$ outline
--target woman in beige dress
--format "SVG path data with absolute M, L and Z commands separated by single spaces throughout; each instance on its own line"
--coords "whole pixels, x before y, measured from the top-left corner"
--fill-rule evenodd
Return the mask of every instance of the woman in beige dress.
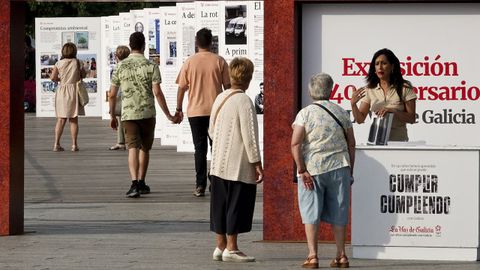
M 51 80 L 60 83 L 55 94 L 55 111 L 57 119 L 55 130 L 55 143 L 52 151 L 64 151 L 64 148 L 60 145 L 60 141 L 67 119 L 69 119 L 72 142 L 71 151 L 79 151 L 77 140 L 79 127 L 78 126 L 78 115 L 85 115 L 84 107 L 80 105 L 76 87 L 76 83 L 82 78 L 86 77 L 86 72 L 84 71 L 76 57 L 77 53 L 76 45 L 72 43 L 66 43 L 63 47 L 61 60 L 56 63 L 51 74 Z

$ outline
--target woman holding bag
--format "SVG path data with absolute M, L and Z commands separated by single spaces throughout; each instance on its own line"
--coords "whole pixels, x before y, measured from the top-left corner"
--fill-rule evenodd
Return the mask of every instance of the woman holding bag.
M 319 268 L 318 247 L 318 231 L 321 220 L 332 225 L 337 249 L 335 258 L 330 263 L 331 268 L 349 268 L 349 262 L 345 252 L 345 238 L 348 221 L 350 201 L 350 186 L 353 182 L 353 170 L 355 158 L 355 139 L 349 115 L 343 108 L 329 101 L 334 83 L 332 78 L 327 73 L 321 73 L 311 77 L 308 87 L 310 96 L 314 102 L 299 111 L 292 125 L 293 130 L 291 144 L 292 154 L 297 167 L 298 189 L 298 203 L 301 216 L 305 229 L 309 254 L 302 265 L 303 268 Z
M 229 66 L 229 71 L 231 83 L 231 88 L 218 95 L 213 105 L 208 132 L 213 141 L 212 150 L 212 159 L 210 168 L 211 196 L 210 230 L 216 233 L 216 239 L 217 245 L 213 253 L 213 260 L 219 261 L 248 262 L 256 261 L 254 257 L 248 256 L 239 250 L 237 240 L 238 234 L 251 231 L 256 195 L 256 185 L 263 181 L 263 169 L 260 156 L 257 119 L 254 105 L 249 97 L 245 92 L 248 88 L 253 74 L 254 65 L 248 58 L 238 57 L 232 60 Z
M 52 81 L 59 82 L 58 88 L 55 93 L 55 112 L 57 119 L 55 130 L 55 141 L 53 149 L 54 152 L 63 151 L 65 149 L 61 146 L 60 141 L 67 119 L 69 119 L 72 142 L 71 151 L 79 151 L 77 140 L 79 127 L 78 126 L 78 115 L 85 115 L 84 107 L 80 105 L 77 90 L 77 82 L 86 76 L 86 72 L 82 69 L 78 59 L 76 57 L 77 53 L 77 49 L 75 44 L 69 42 L 63 45 L 61 55 L 62 53 L 61 59 L 55 64 L 50 78 Z

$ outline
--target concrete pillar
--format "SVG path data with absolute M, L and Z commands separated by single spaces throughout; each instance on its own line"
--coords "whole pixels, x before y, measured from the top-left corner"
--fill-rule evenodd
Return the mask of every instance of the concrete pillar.
M 26 2 L 20 1 L 0 0 L 0 114 L 0 235 L 7 235 L 22 234 L 24 230 L 24 122 L 23 100 L 24 62 L 24 20 Z

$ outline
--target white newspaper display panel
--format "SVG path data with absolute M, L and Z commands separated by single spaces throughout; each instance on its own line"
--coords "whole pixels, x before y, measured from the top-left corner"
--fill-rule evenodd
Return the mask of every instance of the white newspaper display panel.
M 160 31 L 160 67 L 162 78 L 161 87 L 165 97 L 167 105 L 171 113 L 174 115 L 177 101 L 177 92 L 178 88 L 175 82 L 178 71 L 177 65 L 179 65 L 177 54 L 177 7 L 160 7 L 161 12 Z M 162 145 L 176 145 L 179 128 L 178 124 L 171 123 L 157 104 L 157 125 L 162 125 L 162 131 L 160 135 Z
M 77 58 L 88 74 L 84 80 L 86 85 L 90 100 L 85 109 L 86 116 L 101 116 L 101 93 L 98 89 L 98 85 L 101 85 L 101 77 L 97 76 L 97 61 L 100 56 L 100 18 L 85 18 L 81 17 L 71 18 L 36 18 L 35 23 L 36 57 L 36 107 L 36 113 L 38 117 L 55 117 L 55 93 L 59 84 L 49 79 L 56 61 L 60 61 L 62 45 L 68 42 L 73 42 L 77 47 Z
M 254 73 L 247 93 L 253 100 L 257 114 L 259 129 L 259 145 L 262 151 L 262 158 L 263 156 L 263 151 L 264 143 L 263 132 L 264 94 L 263 90 L 264 88 L 264 53 L 263 49 L 264 43 L 264 1 L 253 1 L 248 3 L 248 12 L 249 10 L 248 23 L 249 27 L 247 28 L 249 40 L 248 39 L 249 57 L 254 64 Z
M 195 32 L 205 27 L 211 30 L 213 37 L 211 51 L 218 54 L 219 52 L 219 27 L 221 22 L 220 17 L 220 8 L 222 1 L 197 1 L 193 3 L 195 7 L 195 27 L 194 32 Z M 186 107 L 182 107 L 184 108 L 184 122 L 180 128 L 180 141 L 183 145 L 176 147 L 186 151 L 190 150 L 193 151 L 193 144 L 192 139 L 188 139 L 189 135 L 191 138 L 191 131 L 189 131 L 188 116 L 186 112 Z M 207 159 L 210 159 L 210 150 L 207 155 Z M 186 97 L 188 94 L 186 92 Z
M 149 33 L 146 36 L 146 50 L 148 59 L 156 64 L 160 65 L 160 16 L 161 12 L 160 8 L 148 8 L 144 9 L 146 18 L 146 24 L 145 22 L 146 29 L 146 33 Z
M 220 4 L 224 1 L 195 1 L 196 15 L 196 25 L 195 32 L 205 27 L 211 30 L 213 35 L 212 48 L 212 52 L 219 54 L 219 40 L 221 20 L 220 13 Z
M 119 45 L 122 45 L 129 46 L 129 39 L 130 35 L 134 32 L 134 21 L 133 14 L 129 12 L 123 12 L 119 14 L 120 18 L 121 25 L 120 32 L 121 30 L 120 43 Z
M 122 24 L 123 24 L 122 19 L 120 16 L 110 16 L 109 18 L 112 25 L 112 30 L 111 45 L 110 43 L 112 49 L 116 51 L 116 47 L 120 45 L 129 46 L 128 42 L 125 42 L 123 33 Z
M 144 34 L 146 42 L 147 42 L 148 38 L 147 33 L 147 28 L 146 26 L 147 22 L 146 11 L 144 10 L 131 10 L 130 13 L 131 14 L 133 27 L 131 33 L 136 32 L 140 32 Z M 148 51 L 146 48 L 144 53 L 145 57 L 148 57 Z
M 248 57 L 254 64 L 254 73 L 249 88 L 245 93 L 250 97 L 254 103 L 258 118 L 259 128 L 262 131 L 259 140 L 260 147 L 263 151 L 263 99 L 263 41 L 264 17 L 263 19 L 264 8 L 263 1 L 222 1 L 220 4 L 220 17 L 225 19 L 224 23 L 220 24 L 219 44 L 220 54 L 225 58 L 228 63 L 235 57 Z
M 146 57 L 151 61 L 155 63 L 160 66 L 160 59 L 161 39 L 160 26 L 162 10 L 159 8 L 149 8 L 144 10 L 146 18 L 146 32 L 149 34 L 146 37 Z M 159 115 L 163 113 L 155 100 L 155 104 L 157 113 L 157 122 L 155 128 L 155 138 L 160 138 L 162 131 L 163 126 L 159 120 Z M 162 77 L 162 82 L 164 79 L 163 72 L 160 68 L 160 70 Z
M 219 28 L 219 39 L 220 49 L 219 54 L 224 57 L 228 64 L 234 57 L 249 57 L 249 48 L 248 43 L 250 40 L 248 34 L 247 24 L 252 16 L 249 2 L 243 1 L 220 1 L 219 17 L 223 19 L 224 17 L 223 23 L 220 23 Z
M 425 141 L 430 145 L 478 146 L 480 107 L 478 103 L 480 96 L 480 66 L 476 63 L 480 62 L 480 54 L 476 53 L 480 39 L 476 29 L 480 28 L 480 14 L 470 12 L 479 8 L 477 4 L 451 4 L 437 5 L 421 3 L 417 4 L 324 4 L 304 6 L 302 13 L 302 64 L 302 76 L 303 106 L 310 103 L 307 87 L 308 80 L 314 73 L 323 72 L 331 74 L 335 82 L 332 101 L 339 104 L 347 110 L 351 110 L 350 99 L 352 91 L 365 85 L 365 80 L 372 57 L 375 52 L 383 48 L 390 48 L 400 60 L 403 77 L 412 83 L 417 96 L 416 107 L 416 123 L 407 127 L 410 141 Z M 358 144 L 366 144 L 369 128 L 369 124 L 353 125 Z M 359 31 L 359 29 L 372 29 L 373 25 L 376 31 Z M 370 123 L 368 116 L 365 123 Z
M 102 119 L 110 119 L 108 101 L 107 96 L 107 92 L 110 87 L 110 75 L 113 68 L 115 64 L 115 48 L 112 47 L 113 30 L 111 17 L 101 17 L 101 35 L 100 50 L 101 54 L 98 60 L 98 76 L 102 78 L 102 82 L 101 87 L 99 87 L 100 96 L 103 98 L 101 99 L 102 105 Z
M 177 3 L 177 35 L 178 45 L 177 55 L 179 63 L 177 66 L 179 72 L 183 63 L 187 58 L 195 53 L 195 43 L 196 11 L 194 3 Z M 186 114 L 186 110 L 188 103 L 188 97 L 185 96 L 182 107 L 185 114 L 185 118 L 179 126 L 177 141 L 177 152 L 194 152 L 194 146 L 190 128 L 187 115 Z
M 109 91 L 111 84 L 110 84 L 113 71 L 117 63 L 116 57 L 115 56 L 116 48 L 121 45 L 128 47 L 128 42 L 126 45 L 123 39 L 122 18 L 119 16 L 110 16 L 106 17 L 102 17 L 102 32 L 101 53 L 102 51 L 101 63 L 99 71 L 102 75 L 102 92 L 101 90 L 102 98 L 102 119 L 110 119 L 109 110 L 109 106 L 107 96 L 107 91 Z
M 213 39 L 212 50 L 213 52 L 218 53 L 219 47 L 218 32 L 219 34 L 219 2 L 197 1 L 193 3 L 184 3 L 176 5 L 182 10 L 181 21 L 181 33 L 178 34 L 182 36 L 182 49 L 181 56 L 182 62 L 191 55 L 195 54 L 195 33 L 202 28 L 206 27 L 212 30 Z M 177 142 L 177 151 L 182 152 L 194 152 L 194 146 L 190 126 L 188 122 L 187 108 L 188 102 L 188 93 L 186 93 L 183 106 L 184 115 L 184 119 L 180 126 L 180 133 Z M 192 49 L 192 41 L 193 43 L 193 52 Z M 178 66 L 179 70 L 182 66 Z

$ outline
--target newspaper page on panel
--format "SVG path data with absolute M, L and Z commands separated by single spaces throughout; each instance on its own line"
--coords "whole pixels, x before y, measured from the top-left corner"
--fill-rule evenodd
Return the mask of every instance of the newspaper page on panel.
M 162 78 L 162 82 L 161 87 L 165 97 L 167 105 L 172 115 L 175 111 L 177 100 L 177 92 L 178 88 L 175 82 L 178 72 L 177 65 L 179 64 L 177 58 L 177 28 L 176 24 L 177 18 L 177 7 L 160 7 L 161 12 L 160 29 L 160 67 Z M 162 125 L 161 140 L 161 145 L 176 145 L 179 126 L 168 120 L 159 107 L 157 113 L 157 123 Z
M 101 54 L 98 60 L 98 76 L 101 77 L 102 84 L 99 87 L 99 92 L 101 97 L 102 107 L 102 119 L 110 119 L 109 113 L 109 109 L 107 93 L 108 93 L 110 86 L 110 75 L 113 68 L 115 64 L 115 48 L 112 48 L 112 22 L 111 17 L 101 17 L 101 35 L 100 50 Z
M 144 34 L 146 43 L 148 39 L 146 25 L 147 18 L 146 20 L 146 11 L 144 10 L 131 10 L 130 13 L 133 21 L 132 22 L 133 25 L 131 33 L 136 32 L 140 32 Z M 146 49 L 144 53 L 145 57 L 148 57 L 148 50 Z
M 254 72 L 250 86 L 247 92 L 254 102 L 255 107 L 257 114 L 259 129 L 259 142 L 262 153 L 264 145 L 263 132 L 264 128 L 263 124 L 264 102 L 264 1 L 253 1 L 248 3 L 251 16 L 248 16 L 248 25 L 251 26 L 247 28 L 249 40 L 248 44 L 249 48 L 249 57 L 254 64 Z
M 179 63 L 177 75 L 180 70 L 183 63 L 189 57 L 195 54 L 195 50 L 196 18 L 195 19 L 196 12 L 195 3 L 177 3 L 177 39 L 179 45 L 177 55 Z M 185 117 L 179 127 L 177 139 L 177 152 L 194 152 L 194 147 L 193 140 L 186 110 L 188 103 L 188 97 L 185 97 L 183 101 L 183 105 Z
M 65 43 L 70 42 L 74 43 L 77 47 L 77 57 L 88 74 L 84 80 L 89 94 L 90 101 L 85 108 L 85 112 L 86 116 L 101 116 L 101 94 L 97 90 L 97 86 L 100 82 L 100 78 L 97 78 L 97 61 L 100 51 L 100 18 L 81 18 L 83 17 L 69 18 L 36 18 L 35 24 L 36 56 L 36 90 L 36 104 L 37 108 L 36 112 L 38 117 L 55 117 L 55 94 L 58 88 L 58 83 L 51 81 L 50 76 L 55 64 L 60 60 L 62 47 Z

